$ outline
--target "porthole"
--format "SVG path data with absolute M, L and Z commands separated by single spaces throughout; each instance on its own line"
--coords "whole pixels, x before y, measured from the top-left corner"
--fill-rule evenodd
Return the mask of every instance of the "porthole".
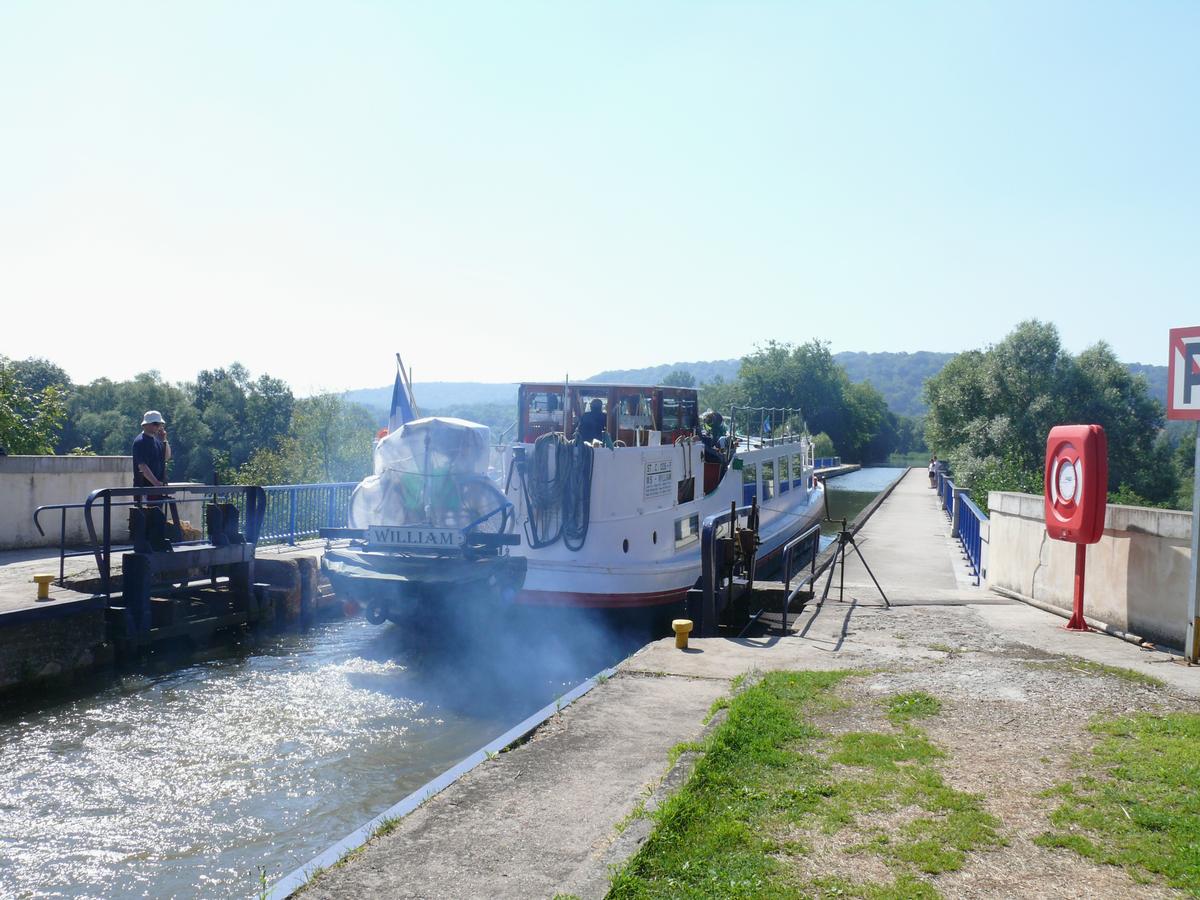
M 624 539 L 622 544 L 622 548 L 624 553 L 628 553 L 629 549 L 629 543 L 628 539 Z
M 652 542 L 653 544 L 657 544 L 657 533 L 655 530 L 652 534 Z

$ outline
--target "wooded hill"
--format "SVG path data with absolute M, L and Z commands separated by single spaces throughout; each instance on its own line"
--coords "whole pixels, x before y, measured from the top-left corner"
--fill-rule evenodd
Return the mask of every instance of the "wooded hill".
M 956 354 L 919 351 L 914 353 L 890 352 L 875 353 L 845 352 L 834 354 L 834 360 L 843 367 L 852 382 L 869 381 L 884 397 L 890 410 L 897 415 L 916 416 L 927 412 L 921 393 L 924 382 L 942 369 Z M 422 410 L 443 410 L 450 407 L 506 403 L 516 406 L 516 384 L 466 382 L 416 382 L 413 388 Z M 719 377 L 728 383 L 737 380 L 741 359 L 728 359 L 674 363 L 636 369 L 603 371 L 582 381 L 659 384 L 673 371 L 681 370 L 693 375 L 698 385 L 708 383 Z M 1145 375 L 1149 384 L 1149 394 L 1165 405 L 1166 399 L 1167 367 L 1133 363 L 1126 366 L 1132 373 Z M 350 391 L 345 396 L 346 400 L 386 412 L 390 405 L 392 390 L 390 386 Z

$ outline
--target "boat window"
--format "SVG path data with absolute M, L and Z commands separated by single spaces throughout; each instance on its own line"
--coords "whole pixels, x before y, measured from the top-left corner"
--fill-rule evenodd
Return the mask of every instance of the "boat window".
M 680 404 L 680 428 L 685 429 L 689 431 L 694 430 L 698 422 L 697 403 L 694 399 L 683 399 Z
M 675 520 L 675 545 L 678 549 L 693 543 L 699 539 L 700 522 L 698 513 Z
M 755 484 L 757 480 L 756 464 L 747 464 L 742 467 L 743 480 L 743 484 Z
M 766 461 L 762 463 L 762 498 L 764 501 L 770 499 L 776 495 L 774 479 L 774 464 L 770 461 Z
M 787 456 L 779 458 L 778 463 L 778 469 L 780 482 L 785 483 L 790 480 L 789 469 L 789 461 Z
M 793 455 L 792 459 L 793 477 L 798 480 L 802 478 L 803 476 L 804 459 L 803 454 L 798 453 Z
M 618 427 L 625 430 L 648 429 L 653 428 L 653 421 L 650 412 L 650 403 L 648 398 L 644 398 L 638 395 L 626 395 L 621 398 L 618 408 Z
M 674 431 L 684 427 L 681 423 L 681 404 L 678 398 L 666 396 L 662 397 L 662 417 L 661 430 L 668 432 Z
M 557 392 L 536 392 L 529 395 L 529 423 L 551 423 L 561 425 L 563 421 L 562 394 Z

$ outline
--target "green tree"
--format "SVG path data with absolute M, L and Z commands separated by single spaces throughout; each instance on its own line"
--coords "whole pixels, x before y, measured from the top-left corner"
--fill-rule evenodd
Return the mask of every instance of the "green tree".
M 40 455 L 54 453 L 55 437 L 65 414 L 62 390 L 51 383 L 37 390 L 30 388 L 19 378 L 6 358 L 0 356 L 0 445 L 7 453 Z
M 834 359 L 825 341 L 813 340 L 798 346 L 771 341 L 743 359 L 740 375 L 741 392 L 752 406 L 800 408 L 810 430 L 827 433 L 844 458 L 855 461 L 883 459 L 895 448 L 896 423 L 881 394 L 867 382 L 852 385 L 845 372 Z
M 73 386 L 70 377 L 61 367 L 43 358 L 32 358 L 13 360 L 9 364 L 12 375 L 30 392 L 37 394 L 49 387 L 56 387 L 63 397 L 70 393 Z
M 979 484 L 998 489 L 1025 490 L 1035 484 L 1040 491 L 1046 438 L 1053 425 L 1073 423 L 1095 423 L 1104 426 L 1109 444 L 1109 490 L 1125 487 L 1156 503 L 1174 497 L 1179 482 L 1169 463 L 1169 446 L 1156 440 L 1163 423 L 1161 407 L 1149 395 L 1144 377 L 1131 375 L 1105 343 L 1098 344 L 1074 358 L 1062 348 L 1056 327 L 1033 319 L 1022 323 L 999 343 L 983 351 L 969 351 L 954 358 L 938 374 L 926 382 L 925 393 L 929 408 L 924 435 L 932 451 L 950 460 L 958 480 L 975 491 Z
M 688 388 L 696 386 L 696 379 L 688 370 L 676 369 L 666 375 L 661 382 L 663 386 L 674 386 Z
M 698 390 L 698 402 L 702 409 L 710 409 L 720 412 L 724 415 L 728 415 L 731 408 L 736 405 L 746 405 L 740 381 L 726 382 L 722 376 L 716 375 L 709 381 L 702 384 Z

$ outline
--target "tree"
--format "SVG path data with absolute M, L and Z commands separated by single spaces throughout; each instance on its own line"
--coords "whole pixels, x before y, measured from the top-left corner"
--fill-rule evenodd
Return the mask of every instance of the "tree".
M 1105 429 L 1109 446 L 1109 489 L 1115 491 L 1123 486 L 1157 503 L 1173 497 L 1179 484 L 1170 463 L 1169 446 L 1156 443 L 1163 422 L 1161 406 L 1149 395 L 1144 377 L 1131 375 L 1103 342 L 1074 357 L 1062 348 L 1056 327 L 1033 319 L 1021 323 L 998 344 L 985 350 L 961 353 L 926 383 L 925 395 L 929 405 L 925 437 L 932 451 L 951 460 L 958 480 L 970 488 L 987 483 L 994 491 L 1011 482 L 1011 489 L 1040 489 L 1047 434 L 1054 425 L 1076 422 L 1101 424 Z
M 0 445 L 7 453 L 40 455 L 54 453 L 55 435 L 61 424 L 65 413 L 61 388 L 51 384 L 37 390 L 30 389 L 19 379 L 6 358 L 0 357 Z
M 55 387 L 65 397 L 73 387 L 70 377 L 61 367 L 43 358 L 31 358 L 15 360 L 8 363 L 12 374 L 28 391 L 37 394 L 49 387 Z
M 698 403 L 703 408 L 721 412 L 724 416 L 728 414 L 731 408 L 736 405 L 746 405 L 740 381 L 726 382 L 722 376 L 716 375 L 709 382 L 701 384 L 698 390 Z
M 665 386 L 674 386 L 688 388 L 694 387 L 696 383 L 695 377 L 688 371 L 681 369 L 675 369 L 665 376 L 661 383 Z
M 741 389 L 749 404 L 755 406 L 800 408 L 810 431 L 827 433 L 844 458 L 856 461 L 883 459 L 895 448 L 896 423 L 880 393 L 867 382 L 852 385 L 845 372 L 834 359 L 825 341 L 813 340 L 798 346 L 771 341 L 743 359 L 740 375 Z

